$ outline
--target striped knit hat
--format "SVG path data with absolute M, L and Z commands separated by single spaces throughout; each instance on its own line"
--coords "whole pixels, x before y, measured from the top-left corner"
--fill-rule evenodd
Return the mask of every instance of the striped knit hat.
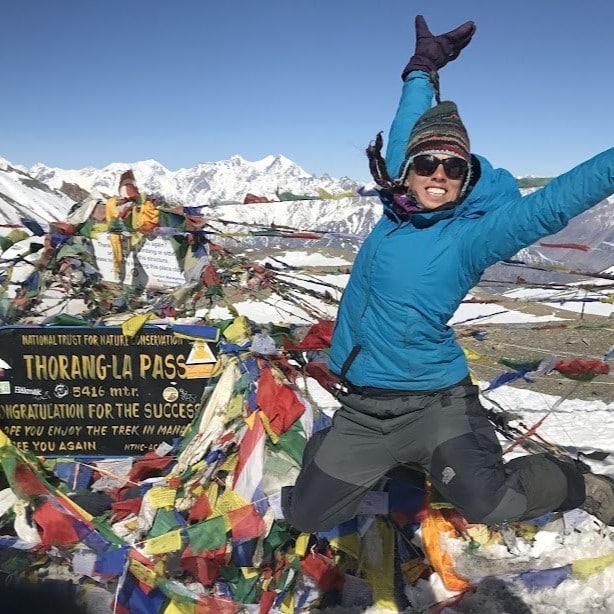
M 411 133 L 407 147 L 405 161 L 401 169 L 400 180 L 404 182 L 413 158 L 422 154 L 446 154 L 464 159 L 470 165 L 471 160 L 469 139 L 467 131 L 460 117 L 456 104 L 450 101 L 444 101 L 425 112 L 417 121 Z M 468 184 L 468 176 L 464 183 Z

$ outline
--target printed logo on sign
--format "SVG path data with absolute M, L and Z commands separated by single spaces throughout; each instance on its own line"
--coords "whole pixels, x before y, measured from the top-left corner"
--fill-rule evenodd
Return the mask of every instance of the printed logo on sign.
M 70 392 L 68 386 L 64 384 L 57 384 L 54 389 L 54 393 L 57 399 L 58 398 L 63 398 L 67 396 L 68 396 L 69 392 Z
M 30 395 L 40 397 L 43 393 L 42 389 L 38 388 L 29 388 L 21 386 L 16 385 L 14 389 L 15 394 Z
M 179 392 L 176 388 L 172 386 L 167 386 L 162 392 L 162 396 L 165 401 L 169 402 L 173 402 L 177 400 L 179 396 Z
M 10 394 L 11 392 L 11 387 L 10 382 L 0 382 L 0 394 Z

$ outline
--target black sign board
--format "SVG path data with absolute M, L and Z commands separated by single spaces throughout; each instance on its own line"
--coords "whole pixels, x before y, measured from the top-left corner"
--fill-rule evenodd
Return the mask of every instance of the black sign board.
M 212 353 L 205 343 L 209 358 L 194 359 L 194 343 L 162 329 L 147 327 L 134 337 L 125 336 L 118 327 L 2 327 L 0 331 L 0 428 L 17 446 L 39 455 L 56 456 L 120 456 L 138 455 L 181 436 L 198 412 L 205 381 L 212 371 Z

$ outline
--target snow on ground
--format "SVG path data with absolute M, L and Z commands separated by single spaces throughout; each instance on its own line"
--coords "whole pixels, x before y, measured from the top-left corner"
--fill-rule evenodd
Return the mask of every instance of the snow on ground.
M 601 301 L 611 296 L 610 290 L 601 291 L 570 287 L 564 290 L 548 289 L 530 289 L 522 288 L 507 292 L 503 295 L 509 298 L 527 300 L 541 303 L 554 308 L 580 313 L 609 317 L 614 313 L 614 304 Z M 606 282 L 611 289 L 611 281 L 604 282 L 604 286 Z
M 274 258 L 266 258 L 256 261 L 263 265 L 268 263 L 274 266 L 278 265 L 278 259 L 283 262 L 292 266 L 317 267 L 351 266 L 351 262 L 345 258 L 329 256 L 315 252 L 299 251 L 291 251 L 281 253 Z
M 466 596 L 460 605 L 442 610 L 446 614 L 468 613 L 483 614 L 585 614 L 614 612 L 614 564 L 587 578 L 569 577 L 555 588 L 531 589 L 515 578 L 494 577 L 479 579 L 495 571 L 502 561 L 504 569 L 511 565 L 510 561 L 524 569 L 548 569 L 568 565 L 580 559 L 589 559 L 614 553 L 614 530 L 603 526 L 591 516 L 580 514 L 576 528 L 564 530 L 560 522 L 541 532 L 536 543 L 521 556 L 512 557 L 504 546 L 491 552 L 474 553 L 468 550 L 466 542 L 448 540 L 447 545 L 459 568 L 473 573 L 472 578 L 479 583 L 476 593 Z M 573 451 L 590 452 L 596 450 L 607 452 L 610 456 L 603 461 L 587 461 L 596 472 L 614 475 L 614 403 L 608 404 L 601 401 L 586 401 L 570 399 L 563 401 L 539 428 L 539 433 L 548 441 L 555 442 Z M 503 386 L 488 394 L 490 398 L 498 402 L 504 409 L 521 414 L 528 425 L 535 424 L 557 401 L 559 397 Z M 436 574 L 428 581 L 421 581 L 407 593 L 413 603 L 425 607 L 455 594 L 446 590 Z M 331 416 L 338 406 L 337 401 L 310 379 L 309 394 L 314 403 Z M 325 611 L 329 614 L 358 614 L 359 610 L 337 608 Z M 384 614 L 385 610 L 370 607 L 365 614 Z M 514 451 L 505 456 L 508 461 L 521 452 Z M 510 442 L 501 438 L 502 448 L 506 449 Z M 480 387 L 484 389 L 488 382 L 480 382 Z M 429 612 L 425 609 L 409 612 Z
M 461 304 L 449 322 L 450 325 L 474 324 L 531 323 L 535 323 L 559 320 L 564 320 L 553 315 L 545 316 L 537 316 L 530 314 L 526 314 L 519 311 L 511 310 L 500 305 L 492 303 L 485 304 L 473 303 L 466 303 Z
M 280 323 L 302 325 L 309 325 L 320 319 L 335 319 L 336 306 L 324 302 L 314 297 L 306 296 L 301 297 L 302 302 L 309 304 L 311 314 L 306 308 L 304 309 L 276 294 L 259 301 L 244 301 L 232 303 L 238 313 L 257 323 Z M 225 307 L 217 306 L 210 309 L 199 310 L 197 315 L 205 316 L 214 320 L 222 320 L 232 317 L 230 311 Z M 317 318 L 313 316 L 314 311 L 318 314 Z
M 445 608 L 441 614 L 471 613 L 482 614 L 566 614 L 614 613 L 614 564 L 602 570 L 586 578 L 570 576 L 555 588 L 531 589 L 516 579 L 493 577 L 482 580 L 474 594 L 466 596 L 460 605 Z M 565 447 L 571 452 L 603 451 L 610 455 L 603 461 L 587 460 L 595 471 L 614 476 L 614 403 L 608 404 L 600 400 L 588 401 L 574 399 L 573 395 L 562 403 L 545 419 L 538 432 L 545 439 Z M 528 562 L 538 560 L 542 566 L 553 567 L 565 566 L 575 561 L 614 553 L 614 531 L 587 515 L 579 515 L 575 529 L 563 530 L 560 524 L 539 533 L 540 538 L 525 555 Z M 558 398 L 537 392 L 503 386 L 489 393 L 489 398 L 507 410 L 521 415 L 526 424 L 533 425 L 557 403 Z M 558 319 L 553 316 L 536 317 L 491 304 L 467 303 L 459 308 L 450 323 L 458 324 L 466 321 L 532 323 Z M 443 587 L 435 573 L 429 582 L 424 581 L 411 590 L 409 596 L 414 603 L 425 609 L 411 611 L 424 611 L 431 604 L 452 594 Z M 309 379 L 308 392 L 313 403 L 332 415 L 338 406 L 337 401 L 314 381 Z M 271 312 L 267 304 L 247 302 L 236 306 L 240 312 L 259 322 L 271 322 L 271 313 L 282 319 L 282 312 Z M 612 311 L 611 305 L 600 303 L 585 303 L 585 312 L 607 315 Z M 544 291 L 525 290 L 512 293 L 506 296 L 536 299 L 544 298 Z M 547 305 L 579 311 L 583 303 L 560 303 L 544 300 Z M 326 614 L 358 614 L 360 609 L 332 608 Z M 469 559 L 462 561 L 478 571 L 478 559 Z M 487 562 L 485 576 L 489 568 L 496 569 L 496 561 Z M 380 614 L 382 610 L 368 608 L 365 614 Z M 296 312 L 295 306 L 285 304 L 284 308 Z M 515 451 L 505 456 L 508 460 L 520 452 Z M 502 439 L 502 445 L 505 450 L 510 443 Z M 464 547 L 459 541 L 451 547 Z M 488 382 L 481 382 L 480 386 L 483 390 Z M 570 380 L 569 391 L 575 384 Z M 463 553 L 457 553 L 461 562 Z
M 562 567 L 580 559 L 586 559 L 614 554 L 614 530 L 606 527 L 588 515 L 580 514 L 575 529 L 564 530 L 560 522 L 553 525 L 551 531 L 543 530 L 534 545 L 519 557 L 512 558 L 505 547 L 478 555 L 467 550 L 466 543 L 458 540 L 448 541 L 448 547 L 461 569 L 474 572 L 473 578 L 479 582 L 477 592 L 466 597 L 459 606 L 445 608 L 444 614 L 468 613 L 483 614 L 585 614 L 614 612 L 614 564 L 587 578 L 569 577 L 555 588 L 532 590 L 513 577 L 478 579 L 493 572 L 502 561 L 507 569 L 510 560 L 526 569 Z M 595 471 L 614 476 L 614 403 L 568 399 L 562 402 L 539 428 L 539 433 L 548 441 L 555 442 L 573 451 L 590 452 L 596 450 L 607 452 L 610 456 L 603 461 L 587 461 Z M 488 394 L 490 398 L 507 410 L 521 414 L 528 425 L 533 425 L 554 406 L 559 397 L 503 386 Z M 413 603 L 424 607 L 455 594 L 446 590 L 436 574 L 428 581 L 422 581 L 407 594 Z M 338 402 L 311 379 L 308 388 L 310 398 L 330 416 L 338 406 Z M 358 614 L 359 610 L 336 608 L 326 614 Z M 385 610 L 370 607 L 365 614 L 384 614 Z M 505 456 L 507 461 L 523 451 L 515 451 Z M 510 442 L 501 438 L 502 448 L 506 449 Z M 480 382 L 480 388 L 485 388 L 488 382 Z

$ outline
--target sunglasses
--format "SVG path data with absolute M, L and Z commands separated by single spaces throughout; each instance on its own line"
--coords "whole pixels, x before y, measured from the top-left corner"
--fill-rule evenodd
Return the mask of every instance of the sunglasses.
M 430 176 L 435 172 L 440 164 L 443 166 L 445 173 L 450 180 L 457 180 L 463 178 L 468 170 L 468 165 L 465 160 L 457 157 L 452 157 L 444 159 L 440 159 L 433 155 L 427 154 L 415 156 L 411 163 L 411 167 L 418 176 Z

